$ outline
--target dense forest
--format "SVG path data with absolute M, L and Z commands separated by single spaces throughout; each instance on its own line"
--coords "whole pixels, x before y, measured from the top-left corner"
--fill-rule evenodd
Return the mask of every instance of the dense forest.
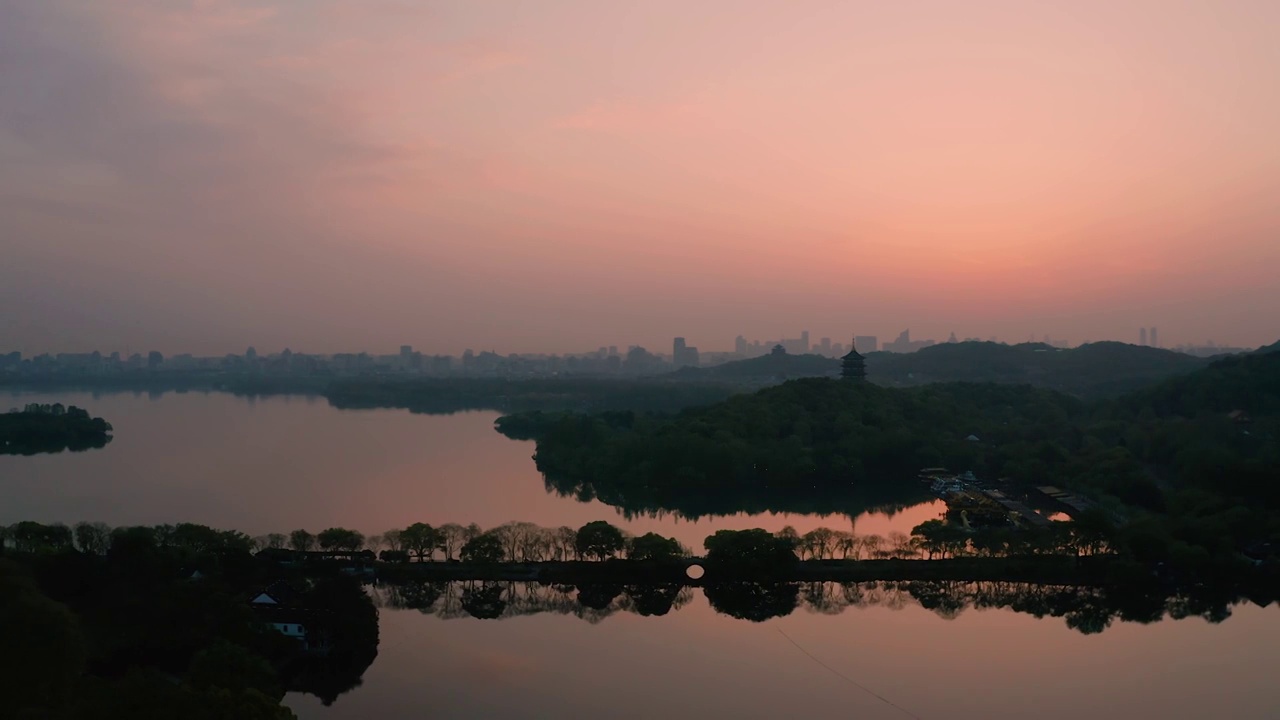
M 519 415 L 498 420 L 499 431 L 538 440 L 536 462 L 551 489 L 586 500 L 594 498 L 631 511 L 672 510 L 691 515 L 775 511 L 855 514 L 871 507 L 910 506 L 926 498 L 925 489 L 913 479 L 924 466 L 967 467 L 1005 475 L 1019 464 L 1052 450 L 1054 443 L 1070 443 L 1084 406 L 1070 398 L 1032 387 L 949 384 L 908 391 L 809 377 L 733 398 L 716 405 L 686 410 L 674 417 L 628 412 L 581 415 L 559 414 Z
M 29 455 L 67 450 L 78 451 L 104 447 L 111 439 L 112 426 L 101 418 L 91 418 L 87 410 L 74 406 L 29 404 L 21 410 L 15 409 L 0 415 L 0 454 L 14 454 Z
M 288 575 L 278 565 L 255 558 L 246 535 L 194 525 L 115 528 L 85 522 L 74 529 L 21 522 L 7 530 L 12 546 L 0 546 L 0 632 L 6 650 L 0 657 L 0 717 L 61 718 L 235 718 L 273 720 L 294 717 L 279 703 L 286 691 L 311 692 L 328 704 L 355 685 L 378 651 L 377 612 L 359 582 L 336 571 L 308 576 Z M 303 652 L 298 642 L 272 629 L 249 605 L 249 598 L 284 579 L 297 589 L 297 606 L 306 608 L 310 637 L 324 640 L 324 655 Z
M 672 510 L 691 515 L 767 510 L 855 512 L 868 506 L 910 502 L 921 487 L 913 477 L 921 467 L 940 466 L 1024 484 L 1051 484 L 1071 488 L 1099 501 L 1114 524 L 1115 543 L 1145 562 L 1172 562 L 1191 568 L 1235 561 L 1242 549 L 1280 537 L 1280 352 L 1227 357 L 1195 372 L 1113 400 L 1086 403 L 1066 395 L 1029 386 L 950 383 L 901 390 L 822 378 L 801 379 L 667 417 L 630 412 L 526 415 L 500 419 L 498 430 L 538 440 L 536 459 L 550 489 L 583 499 L 595 498 L 632 511 Z

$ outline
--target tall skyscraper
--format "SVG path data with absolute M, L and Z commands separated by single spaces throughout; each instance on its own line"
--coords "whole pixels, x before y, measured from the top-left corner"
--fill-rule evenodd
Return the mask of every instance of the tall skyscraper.
M 677 368 L 689 366 L 697 366 L 699 363 L 699 355 L 697 347 L 687 346 L 684 337 L 676 337 L 673 342 L 672 363 Z
M 1147 327 L 1141 327 L 1140 330 L 1140 334 L 1139 345 L 1145 346 L 1148 344 L 1147 331 Z
M 800 340 L 802 348 L 801 353 L 809 353 L 811 349 L 810 340 L 810 335 L 808 329 L 801 332 Z
M 735 353 L 742 356 L 746 356 L 748 349 L 748 343 L 744 336 L 740 335 L 735 338 Z
M 1156 326 L 1151 326 L 1149 333 L 1149 338 L 1151 346 L 1156 347 L 1160 347 L 1158 339 L 1158 331 Z
M 862 353 L 868 353 L 877 352 L 879 349 L 877 336 L 856 336 L 854 339 L 855 349 Z

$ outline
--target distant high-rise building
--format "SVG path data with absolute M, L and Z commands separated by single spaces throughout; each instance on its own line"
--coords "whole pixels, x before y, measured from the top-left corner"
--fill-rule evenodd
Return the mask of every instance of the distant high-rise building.
M 676 368 L 699 365 L 699 357 L 697 348 L 686 345 L 685 337 L 675 337 L 673 343 L 672 363 Z
M 910 330 L 906 329 L 900 333 L 898 337 L 894 341 L 885 343 L 883 349 L 888 352 L 905 353 L 912 351 L 912 343 L 910 337 Z
M 1140 332 L 1139 345 L 1145 346 L 1148 344 L 1147 331 L 1147 327 L 1141 327 Z
M 748 343 L 744 336 L 740 335 L 735 338 L 735 353 L 739 355 L 746 356 L 748 352 Z
M 1158 331 L 1156 326 L 1151 326 L 1149 333 L 1149 339 L 1151 347 L 1160 347 L 1158 339 Z
M 820 340 L 819 349 L 819 353 L 822 355 L 827 356 L 831 355 L 831 340 L 829 337 L 825 337 Z
M 953 344 L 959 342 L 959 341 L 953 330 L 950 334 L 947 342 Z M 1046 335 L 1046 341 L 1048 339 Z
M 879 351 L 878 336 L 857 336 L 854 338 L 855 348 L 861 353 L 868 353 Z
M 809 353 L 811 349 L 810 340 L 810 334 L 808 330 L 805 330 L 801 332 L 800 340 L 801 350 L 802 353 Z
M 253 346 L 249 346 L 244 355 L 245 360 L 251 363 L 257 359 L 257 351 Z

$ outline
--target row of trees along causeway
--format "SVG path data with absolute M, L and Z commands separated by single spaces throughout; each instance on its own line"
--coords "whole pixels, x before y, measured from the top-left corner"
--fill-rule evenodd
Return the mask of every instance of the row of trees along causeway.
M 453 522 L 437 526 L 421 523 L 368 536 L 346 528 L 329 528 L 316 534 L 300 529 L 287 534 L 275 533 L 254 538 L 250 541 L 255 549 L 286 557 L 281 551 L 297 553 L 342 553 L 369 552 L 386 562 L 412 562 L 457 561 L 473 563 L 599 561 L 617 558 L 652 561 L 687 557 L 691 552 L 676 540 L 651 533 L 636 537 L 605 521 L 592 521 L 577 529 L 565 526 L 549 528 L 526 522 L 512 522 L 486 530 L 473 523 L 465 526 Z
M 304 530 L 255 537 L 194 524 L 114 528 L 99 522 L 80 522 L 73 526 L 23 521 L 0 529 L 0 550 L 35 554 L 74 551 L 100 556 L 131 543 L 156 544 L 181 557 L 222 558 L 255 554 L 274 559 L 316 556 L 320 559 L 361 557 L 395 563 L 459 562 L 477 564 L 626 560 L 641 562 L 687 561 L 693 554 L 676 540 L 652 532 L 636 537 L 605 521 L 592 521 L 579 528 L 548 528 L 517 521 L 483 531 L 476 525 L 445 524 L 435 528 L 423 522 L 370 537 L 346 528 L 330 528 L 315 534 Z M 970 532 L 936 519 L 914 527 L 912 534 L 862 535 L 822 527 L 800 534 L 789 526 L 774 534 L 762 529 L 718 531 L 704 540 L 706 563 L 726 567 L 787 568 L 800 561 L 925 560 L 965 557 L 1003 558 L 1050 555 L 1077 557 L 1115 554 L 1104 515 L 1100 512 L 1072 523 L 1058 522 L 1044 528 L 986 528 Z

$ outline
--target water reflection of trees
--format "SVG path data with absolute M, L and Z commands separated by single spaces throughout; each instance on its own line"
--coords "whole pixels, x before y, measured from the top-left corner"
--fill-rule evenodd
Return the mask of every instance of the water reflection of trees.
M 395 609 L 410 609 L 445 619 L 468 617 L 484 619 L 500 619 L 546 613 L 575 616 L 594 623 L 619 612 L 629 612 L 644 616 L 661 616 L 685 606 L 693 597 L 693 588 L 676 584 L 648 584 L 638 585 L 592 584 L 582 586 L 503 581 L 457 581 L 453 582 L 416 582 L 400 584 L 382 584 L 373 589 L 375 600 L 383 606 Z
M 626 520 L 641 518 L 693 520 L 742 514 L 785 513 L 800 515 L 857 517 L 865 513 L 883 513 L 890 516 L 934 499 L 920 483 L 905 483 L 897 476 L 886 476 L 888 480 L 871 480 L 854 487 L 837 487 L 813 496 L 800 496 L 784 488 L 737 488 L 733 494 L 711 489 L 702 493 L 684 486 L 674 495 L 655 498 L 623 490 L 608 479 L 593 478 L 589 480 L 550 470 L 544 470 L 543 476 L 547 492 L 582 502 L 598 501 L 616 508 Z
M 1087 634 L 1101 632 L 1116 622 L 1154 623 L 1166 618 L 1200 617 L 1215 624 L 1229 618 L 1233 605 L 1245 601 L 1268 606 L 1274 599 L 1269 592 L 1248 594 L 1216 587 L 1173 592 L 1156 586 L 1091 587 L 996 581 L 877 581 L 869 582 L 744 582 L 707 584 L 702 590 L 714 610 L 732 617 L 757 622 L 799 611 L 835 616 L 850 608 L 884 607 L 895 611 L 915 604 L 949 620 L 971 609 L 1004 609 L 1041 618 L 1061 618 L 1069 628 Z M 622 611 L 647 616 L 661 616 L 685 606 L 693 599 L 693 587 L 674 584 L 594 584 L 581 586 L 527 582 L 454 581 L 378 585 L 374 592 L 378 602 L 387 608 L 410 609 L 445 619 L 466 617 L 498 619 L 547 613 L 575 616 L 594 624 Z

